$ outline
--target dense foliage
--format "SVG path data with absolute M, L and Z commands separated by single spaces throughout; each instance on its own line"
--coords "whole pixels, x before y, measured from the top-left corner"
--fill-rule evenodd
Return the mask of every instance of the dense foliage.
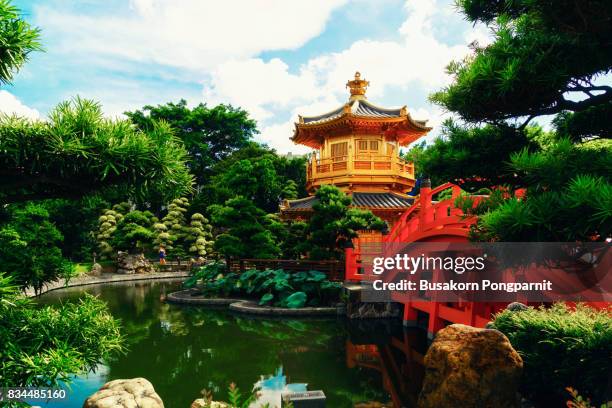
M 189 254 L 193 256 L 204 256 L 212 254 L 212 227 L 208 224 L 208 220 L 200 213 L 196 213 L 192 214 L 188 223 L 185 215 L 189 206 L 189 200 L 185 197 L 173 200 L 167 208 L 167 214 L 162 218 L 161 222 L 156 222 L 154 225 L 156 236 L 154 240 L 155 246 L 160 246 L 176 257 L 183 258 Z
M 131 204 L 125 202 L 114 205 L 111 209 L 104 210 L 98 221 L 98 228 L 95 235 L 102 258 L 114 259 L 117 251 L 137 252 L 151 254 L 159 247 L 163 247 L 167 254 L 175 258 L 196 257 L 212 255 L 212 229 L 207 220 L 202 214 L 194 213 L 189 218 L 185 216 L 190 201 L 185 197 L 175 199 L 169 204 L 161 221 L 149 211 L 135 210 Z
M 418 146 L 407 154 L 416 161 L 418 172 L 433 179 L 437 183 L 454 180 L 470 193 L 479 188 L 499 186 L 505 192 L 494 197 L 474 212 L 481 216 L 471 234 L 475 240 L 542 241 L 606 240 L 611 235 L 612 199 L 609 169 L 612 165 L 612 144 L 609 140 L 611 127 L 612 87 L 598 83 L 599 77 L 612 71 L 610 36 L 611 3 L 604 1 L 577 2 L 571 1 L 522 0 L 507 2 L 489 2 L 477 0 L 462 0 L 457 3 L 469 20 L 488 24 L 494 34 L 494 42 L 484 48 L 474 43 L 474 53 L 463 61 L 450 63 L 448 69 L 454 80 L 448 87 L 432 95 L 431 99 L 445 109 L 456 113 L 462 121 L 446 122 L 442 138 L 429 147 Z M 546 132 L 530 123 L 535 117 L 554 114 L 554 131 Z M 526 190 L 520 199 L 514 198 L 518 189 Z
M 92 255 L 97 252 L 97 244 L 95 235 L 92 231 L 96 229 L 98 225 L 98 220 L 101 212 L 111 204 L 105 198 L 98 194 L 94 194 L 76 200 L 60 199 L 43 200 L 38 202 L 49 212 L 49 220 L 53 223 L 63 236 L 64 240 L 61 247 L 63 256 L 74 261 L 88 261 L 92 259 Z
M 351 198 L 334 186 L 324 184 L 316 193 L 317 203 L 313 205 L 313 214 L 309 221 L 307 232 L 308 236 L 306 244 L 311 259 L 341 259 L 344 252 L 344 247 L 347 242 L 356 237 L 359 230 L 382 230 L 386 228 L 386 223 L 374 215 L 370 211 L 350 208 Z
M 129 212 L 118 220 L 112 239 L 112 247 L 119 251 L 126 251 L 132 253 L 138 252 L 143 253 L 151 249 L 151 245 L 154 237 L 153 225 L 156 219 L 150 211 L 144 211 L 134 210 Z
M 298 308 L 306 306 L 318 306 L 324 304 L 331 304 L 338 300 L 341 284 L 329 281 L 324 273 L 315 271 L 289 273 L 281 269 L 277 270 L 248 270 L 240 274 L 233 272 L 227 272 L 226 265 L 222 263 L 213 263 L 200 268 L 184 283 L 187 288 L 197 286 L 203 294 L 211 296 L 231 296 L 250 297 L 258 299 L 260 305 L 271 305 L 289 308 Z
M 215 175 L 211 179 L 208 189 L 209 199 L 216 203 L 222 203 L 230 198 L 239 195 L 253 200 L 256 206 L 267 212 L 277 212 L 279 204 L 282 199 L 294 199 L 305 195 L 306 163 L 304 157 L 290 158 L 279 156 L 274 150 L 251 142 L 247 147 L 236 152 L 226 159 L 218 163 L 214 168 Z
M 256 207 L 252 201 L 241 196 L 226 200 L 225 205 L 211 205 L 209 209 L 213 225 L 221 229 L 221 233 L 216 236 L 214 247 L 222 255 L 228 259 L 233 258 L 274 258 L 280 253 L 280 249 L 270 229 L 266 228 L 265 212 Z
M 603 401 L 612 367 L 612 320 L 610 308 L 599 311 L 580 305 L 574 310 L 569 309 L 566 305 L 559 303 L 550 308 L 530 308 L 524 311 L 514 312 L 507 310 L 495 315 L 494 326 L 508 337 L 512 345 L 521 355 L 524 361 L 524 371 L 523 386 L 526 392 L 544 399 L 550 402 L 556 399 L 560 401 L 566 396 L 565 388 L 571 386 L 592 397 L 594 401 Z
M 63 236 L 49 220 L 49 214 L 43 206 L 31 203 L 22 208 L 14 211 L 8 223 L 0 226 L 0 258 L 2 262 L 1 268 L 10 272 L 16 284 L 23 289 L 32 286 L 39 293 L 45 283 L 56 280 L 60 277 L 70 277 L 71 264 L 63 258 L 60 246 L 63 240 Z
M 105 359 L 110 358 L 116 353 L 121 351 L 122 338 L 119 333 L 119 324 L 107 311 L 105 304 L 91 296 L 87 296 L 76 303 L 68 303 L 54 307 L 38 307 L 30 300 L 22 296 L 7 276 L 0 274 L 0 349 L 0 382 L 3 386 L 38 387 L 57 386 L 59 381 L 69 382 L 75 373 L 86 372 L 94 368 Z
M 175 132 L 177 136 L 184 144 L 190 156 L 189 166 L 199 185 L 206 184 L 211 174 L 211 168 L 214 164 L 227 157 L 233 152 L 247 145 L 252 138 L 257 132 L 256 123 L 244 110 L 227 105 L 219 105 L 211 108 L 201 103 L 190 110 L 185 99 L 175 103 L 155 106 L 147 105 L 143 109 L 125 113 L 128 118 L 143 131 L 149 131 L 154 129 L 160 121 L 167 123 Z
M 499 123 L 509 119 L 555 114 L 567 111 L 574 112 L 574 119 L 585 115 L 592 115 L 588 125 L 606 130 L 606 134 L 597 134 L 603 137 L 610 137 L 609 121 L 612 113 L 612 87 L 594 83 L 597 75 L 610 72 L 612 65 L 612 44 L 609 40 L 612 36 L 612 4 L 606 0 L 596 0 L 577 2 L 573 0 L 527 0 L 505 1 L 461 0 L 457 3 L 467 18 L 474 23 L 479 22 L 487 24 L 494 30 L 495 40 L 491 45 L 484 47 L 474 44 L 474 54 L 464 60 L 450 64 L 448 70 L 455 77 L 455 81 L 442 91 L 434 94 L 432 99 L 451 111 L 458 112 L 465 120 L 476 123 L 481 122 Z M 592 109 L 607 112 L 596 118 L 606 121 L 604 126 L 593 117 Z
M 0 39 L 3 39 L 0 43 L 0 83 L 9 83 L 12 79 L 14 74 L 27 60 L 31 52 L 41 49 L 39 41 L 40 30 L 31 26 L 28 22 L 22 19 L 19 14 L 19 10 L 11 4 L 10 0 L 0 0 Z
M 145 132 L 138 130 L 127 120 L 111 120 L 104 118 L 100 105 L 78 97 L 68 102 L 60 103 L 50 114 L 47 122 L 0 115 L 0 199 L 4 202 L 16 202 L 46 198 L 77 198 L 104 188 L 131 186 L 133 197 L 145 199 L 148 194 L 169 199 L 191 191 L 192 178 L 186 165 L 187 154 L 181 142 L 174 135 L 168 124 L 158 123 L 151 129 Z

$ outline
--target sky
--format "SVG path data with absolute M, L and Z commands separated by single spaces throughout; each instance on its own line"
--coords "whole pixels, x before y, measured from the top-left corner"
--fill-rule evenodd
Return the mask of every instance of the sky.
M 33 53 L 29 61 L 16 76 L 12 84 L 0 87 L 0 111 L 42 119 L 60 102 L 78 95 L 99 101 L 108 117 L 122 117 L 123 112 L 186 98 L 190 106 L 203 102 L 211 106 L 222 103 L 242 107 L 257 121 L 260 132 L 256 139 L 284 153 L 303 153 L 309 150 L 290 141 L 297 115 L 317 115 L 333 109 L 348 101 L 347 81 L 358 71 L 369 81 L 368 100 L 386 107 L 406 106 L 414 119 L 427 119 L 434 129 L 428 138 L 438 135 L 440 124 L 448 114 L 428 102 L 427 95 L 451 82 L 444 68 L 452 60 L 461 59 L 470 52 L 468 45 L 476 40 L 483 46 L 491 40 L 487 27 L 471 25 L 458 13 L 451 0 L 158 0 L 13 0 L 25 18 L 40 29 L 44 52 Z

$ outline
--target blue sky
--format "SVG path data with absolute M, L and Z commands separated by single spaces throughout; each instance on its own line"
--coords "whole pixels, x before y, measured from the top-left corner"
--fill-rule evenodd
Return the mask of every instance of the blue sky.
M 300 1 L 278 0 L 231 0 L 217 1 L 195 0 L 42 0 L 38 1 L 16 0 L 16 4 L 31 23 L 41 28 L 45 52 L 35 53 L 10 86 L 3 86 L 0 92 L 0 111 L 43 118 L 58 102 L 78 95 L 100 101 L 106 114 L 111 117 L 121 116 L 124 111 L 184 98 L 191 104 L 205 102 L 209 104 L 228 103 L 246 108 L 259 123 L 259 139 L 282 152 L 302 153 L 306 150 L 290 143 L 292 124 L 298 114 L 313 115 L 331 110 L 347 100 L 346 82 L 358 70 L 372 83 L 367 96 L 377 104 L 391 107 L 407 105 L 414 118 L 428 120 L 436 128 L 446 115 L 427 101 L 427 94 L 449 83 L 443 67 L 451 60 L 461 58 L 469 52 L 467 45 L 474 40 L 485 44 L 489 39 L 486 27 L 475 27 L 463 20 L 449 0 L 320 0 Z

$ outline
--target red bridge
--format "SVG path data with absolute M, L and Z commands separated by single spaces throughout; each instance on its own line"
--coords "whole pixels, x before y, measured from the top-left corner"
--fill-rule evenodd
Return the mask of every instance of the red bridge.
M 476 221 L 476 217 L 466 217 L 461 210 L 454 206 L 455 200 L 460 194 L 460 187 L 449 182 L 432 190 L 428 183 L 421 187 L 420 196 L 393 226 L 388 235 L 383 235 L 378 232 L 365 232 L 353 241 L 354 248 L 346 248 L 346 279 L 353 282 L 372 281 L 380 278 L 367 272 L 361 265 L 368 263 L 372 256 L 380 256 L 383 244 L 395 243 L 434 242 L 452 243 L 467 242 L 470 228 Z M 392 295 L 393 301 L 403 304 L 403 321 L 407 325 L 425 324 L 430 337 L 448 324 L 459 323 L 483 328 L 490 320 L 493 314 L 505 308 L 506 303 L 462 302 L 457 303 L 441 302 L 436 300 L 436 292 L 420 301 L 416 301 L 395 291 Z M 453 192 L 450 198 L 433 201 L 437 194 L 449 189 Z M 486 196 L 474 196 L 475 205 Z M 605 307 L 606 303 L 591 303 L 595 307 Z

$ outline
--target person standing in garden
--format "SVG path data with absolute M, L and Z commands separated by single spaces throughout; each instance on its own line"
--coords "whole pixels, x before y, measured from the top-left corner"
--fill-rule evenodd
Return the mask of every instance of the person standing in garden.
M 164 247 L 162 246 L 160 246 L 159 251 L 159 264 L 162 265 L 166 265 L 166 252 Z

